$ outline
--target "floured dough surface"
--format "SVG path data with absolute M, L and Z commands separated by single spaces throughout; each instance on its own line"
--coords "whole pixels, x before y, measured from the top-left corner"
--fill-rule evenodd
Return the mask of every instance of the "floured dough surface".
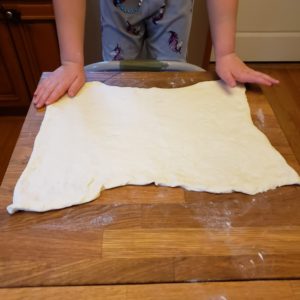
M 62 100 L 48 107 L 30 159 L 14 190 L 13 204 L 8 206 L 8 212 L 13 213 L 18 210 L 43 211 L 62 208 L 88 202 L 98 197 L 101 190 L 129 184 L 142 185 L 153 183 L 170 187 L 180 186 L 192 191 L 206 191 L 214 193 L 229 193 L 233 191 L 254 194 L 284 185 L 300 183 L 299 175 L 287 164 L 283 158 L 271 145 L 266 137 L 253 125 L 244 87 L 227 88 L 219 81 L 211 81 L 177 89 L 112 87 L 98 82 L 86 83 L 78 95 L 72 99 L 65 96 Z

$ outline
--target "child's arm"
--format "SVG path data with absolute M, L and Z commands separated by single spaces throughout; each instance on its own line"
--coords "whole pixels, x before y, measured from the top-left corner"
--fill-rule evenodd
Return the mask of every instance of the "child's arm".
M 279 81 L 263 73 L 254 70 L 246 66 L 235 53 L 235 43 L 236 21 L 238 2 L 238 0 L 207 0 L 207 4 L 211 28 L 212 38 L 215 50 L 216 66 L 216 71 L 221 78 L 230 86 L 235 86 L 237 82 L 247 83 L 245 82 L 257 83 L 267 85 L 271 85 L 279 82 Z
M 67 92 L 69 96 L 74 96 L 79 90 L 85 82 L 84 67 L 84 57 L 83 53 L 84 33 L 85 8 L 86 4 L 86 0 L 53 0 L 59 42 L 60 48 L 61 66 L 57 69 L 47 78 L 41 81 L 34 94 L 34 103 L 38 108 L 56 101 Z

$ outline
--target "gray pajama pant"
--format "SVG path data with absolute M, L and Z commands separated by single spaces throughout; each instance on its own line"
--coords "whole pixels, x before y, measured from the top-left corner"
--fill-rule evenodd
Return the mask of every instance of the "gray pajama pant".
M 101 10 L 102 40 L 103 58 L 105 61 L 126 59 L 127 60 L 149 58 L 147 59 L 163 60 L 186 61 L 187 48 L 192 18 L 193 0 L 144 0 L 140 8 L 138 10 L 138 0 L 100 0 Z

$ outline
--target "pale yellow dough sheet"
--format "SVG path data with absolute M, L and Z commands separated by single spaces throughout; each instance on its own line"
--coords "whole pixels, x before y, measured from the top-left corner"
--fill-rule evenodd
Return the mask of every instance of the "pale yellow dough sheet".
M 176 89 L 115 87 L 96 82 L 86 83 L 78 95 L 71 99 L 66 96 L 56 103 L 48 107 L 40 130 L 35 141 L 33 152 L 26 168 L 18 181 L 14 191 L 13 203 L 6 208 L 10 214 L 19 210 L 34 211 L 38 212 L 63 208 L 88 202 L 97 198 L 102 190 L 130 184 L 137 185 L 154 184 L 173 187 L 180 186 L 189 190 L 216 193 L 228 193 L 235 191 L 254 195 L 283 185 L 300 184 L 300 179 L 298 175 L 272 146 L 264 134 L 253 125 L 244 87 L 228 88 L 219 81 L 210 81 Z

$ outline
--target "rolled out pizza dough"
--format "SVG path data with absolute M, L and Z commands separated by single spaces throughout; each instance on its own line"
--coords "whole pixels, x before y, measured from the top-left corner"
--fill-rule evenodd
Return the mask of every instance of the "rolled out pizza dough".
M 19 210 L 36 211 L 44 211 L 63 208 L 88 202 L 98 197 L 102 190 L 130 184 L 137 185 L 155 184 L 174 187 L 179 186 L 195 191 L 205 191 L 213 193 L 228 193 L 235 191 L 250 194 L 254 194 L 285 185 L 300 183 L 300 179 L 298 175 L 272 146 L 264 134 L 253 125 L 244 87 L 228 88 L 219 81 L 211 81 L 175 89 L 116 87 L 97 82 L 86 83 L 78 95 L 72 99 L 65 96 L 58 102 L 48 107 L 40 130 L 36 138 L 32 154 L 27 166 L 18 181 L 14 191 L 13 203 L 6 208 L 11 214 Z

